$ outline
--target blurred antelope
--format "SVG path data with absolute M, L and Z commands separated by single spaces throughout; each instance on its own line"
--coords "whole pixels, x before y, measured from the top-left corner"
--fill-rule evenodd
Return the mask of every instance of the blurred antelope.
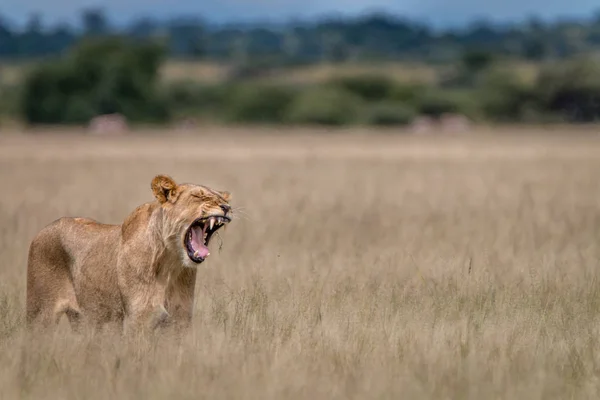
M 128 130 L 127 122 L 124 116 L 115 112 L 114 114 L 106 114 L 97 116 L 91 119 L 88 127 L 89 131 L 93 134 L 116 134 L 123 133 Z

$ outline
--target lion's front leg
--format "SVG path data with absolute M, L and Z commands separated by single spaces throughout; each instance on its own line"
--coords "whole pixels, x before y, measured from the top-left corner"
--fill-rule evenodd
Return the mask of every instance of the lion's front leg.
M 125 315 L 123 321 L 123 333 L 128 336 L 138 334 L 145 334 L 154 332 L 159 326 L 163 325 L 169 319 L 169 315 L 165 307 L 165 288 L 155 282 L 151 284 L 145 284 L 140 282 L 136 282 L 122 288 L 123 304 Z
M 156 274 L 154 266 L 150 259 L 144 259 L 136 260 L 140 267 L 129 261 L 123 256 L 118 259 L 117 269 L 118 273 L 118 284 L 124 312 L 123 325 L 123 333 L 127 336 L 139 334 L 151 333 L 168 318 L 168 314 L 164 306 L 166 297 L 167 282 Z M 138 248 L 134 251 L 128 248 L 129 252 L 142 253 Z
M 164 305 L 164 293 L 162 296 L 158 290 L 159 293 L 149 294 L 142 298 L 138 298 L 131 302 L 127 308 L 126 315 L 123 321 L 123 333 L 127 336 L 134 337 L 139 335 L 146 336 L 156 333 L 157 329 L 167 327 L 170 321 L 170 316 Z
M 193 312 L 193 288 L 190 296 L 189 288 L 178 285 L 174 285 L 167 290 L 164 286 L 156 284 L 152 285 L 137 285 L 125 292 L 125 315 L 123 328 L 126 335 L 141 333 L 153 333 L 158 329 L 166 333 L 173 330 L 177 333 L 182 333 L 190 328 Z
M 197 270 L 193 269 L 186 269 L 182 271 L 169 289 L 166 301 L 166 310 L 169 316 L 168 321 L 169 325 L 175 329 L 179 333 L 184 333 L 191 327 L 193 314 L 196 276 Z
M 154 333 L 156 329 L 168 323 L 169 319 L 169 315 L 164 306 L 160 305 L 156 306 L 152 305 L 148 305 L 140 308 L 132 308 L 123 321 L 123 331 L 126 336 L 131 336 L 139 334 L 144 335 Z
M 132 307 L 123 321 L 123 331 L 126 336 L 146 335 L 155 333 L 159 331 L 163 333 L 173 333 L 179 335 L 188 331 L 191 325 L 193 310 L 192 300 L 189 301 L 179 301 L 168 303 L 168 309 L 161 304 L 156 305 L 149 302 L 143 307 Z

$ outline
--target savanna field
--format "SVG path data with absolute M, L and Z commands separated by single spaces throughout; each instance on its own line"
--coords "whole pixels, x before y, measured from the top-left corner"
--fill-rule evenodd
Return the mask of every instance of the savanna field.
M 0 386 L 0 399 L 398 399 L 594 399 L 600 397 L 600 136 L 593 130 L 578 133 L 575 129 L 481 131 L 466 135 L 414 136 L 356 130 L 342 133 L 308 130 L 210 128 L 196 133 L 151 132 L 123 137 L 87 137 L 76 133 L 4 134 L 0 138 Z M 31 239 L 43 226 L 62 216 L 88 216 L 107 223 L 120 223 L 137 205 L 153 199 L 149 181 L 158 173 L 170 174 L 177 182 L 193 182 L 232 192 L 235 220 L 211 244 L 212 256 L 199 267 L 193 328 L 180 342 L 165 338 L 142 350 L 108 333 L 81 336 L 71 333 L 65 318 L 55 333 L 25 342 L 22 328 L 27 253 Z

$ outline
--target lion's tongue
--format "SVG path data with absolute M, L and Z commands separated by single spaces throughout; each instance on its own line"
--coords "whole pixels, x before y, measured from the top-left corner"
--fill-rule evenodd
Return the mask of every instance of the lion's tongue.
M 209 249 L 204 244 L 204 230 L 206 229 L 206 225 L 204 228 L 198 226 L 193 228 L 192 227 L 191 235 L 191 239 L 190 243 L 193 251 L 195 252 L 195 256 L 199 257 L 204 258 L 209 255 Z

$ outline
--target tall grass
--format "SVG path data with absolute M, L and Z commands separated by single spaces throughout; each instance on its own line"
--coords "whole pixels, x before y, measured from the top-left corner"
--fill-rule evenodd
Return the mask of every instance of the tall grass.
M 600 274 L 598 266 L 600 209 L 600 139 L 577 137 L 450 138 L 446 140 L 368 136 L 335 136 L 232 137 L 208 134 L 194 137 L 83 139 L 5 137 L 0 148 L 0 180 L 4 188 L 0 201 L 0 398 L 46 399 L 287 398 L 534 399 L 597 398 L 599 394 Z M 164 337 L 143 350 L 108 333 L 76 336 L 63 323 L 56 334 L 26 340 L 21 327 L 28 243 L 38 229 L 61 215 L 82 215 L 117 224 L 137 205 L 152 198 L 149 183 L 155 173 L 170 173 L 177 181 L 191 181 L 231 191 L 239 215 L 221 236 L 223 248 L 199 269 L 193 330 L 179 342 Z

